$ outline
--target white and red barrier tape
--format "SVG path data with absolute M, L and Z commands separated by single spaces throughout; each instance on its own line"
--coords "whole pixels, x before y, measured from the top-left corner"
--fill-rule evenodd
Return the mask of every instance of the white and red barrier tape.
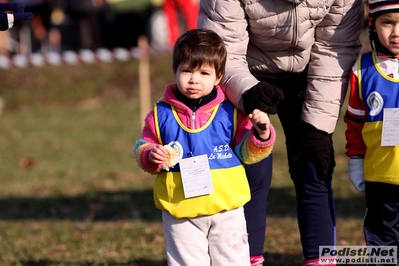
M 60 53 L 54 52 L 49 52 L 45 54 L 37 53 L 29 55 L 25 55 L 17 54 L 10 57 L 8 56 L 0 55 L 0 69 L 9 69 L 15 67 L 19 68 L 38 67 L 42 67 L 46 65 L 52 65 L 57 66 L 63 64 L 76 65 L 81 63 L 92 64 L 99 62 L 109 63 L 116 60 L 121 61 L 128 61 L 134 59 L 139 59 L 141 55 L 141 50 L 137 47 L 129 49 L 123 48 L 116 48 L 112 50 L 102 48 L 94 51 L 92 50 L 82 50 L 78 52 L 70 51 L 65 51 Z M 158 54 L 170 52 L 171 48 L 153 48 L 149 47 L 149 54 Z

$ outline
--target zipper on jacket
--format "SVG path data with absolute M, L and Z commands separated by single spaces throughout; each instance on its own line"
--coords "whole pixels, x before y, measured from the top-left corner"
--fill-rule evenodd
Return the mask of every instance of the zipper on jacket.
M 192 113 L 192 129 L 195 129 L 196 128 L 195 123 L 196 117 L 196 113 L 194 110 Z

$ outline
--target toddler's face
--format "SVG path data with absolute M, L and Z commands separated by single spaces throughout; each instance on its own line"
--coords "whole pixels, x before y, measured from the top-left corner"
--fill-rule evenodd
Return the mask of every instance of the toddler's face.
M 383 14 L 377 17 L 375 21 L 375 30 L 382 45 L 383 45 L 393 54 L 397 56 L 399 55 L 399 13 L 392 12 L 390 13 Z
M 182 64 L 178 66 L 175 76 L 177 85 L 180 91 L 187 97 L 191 99 L 197 99 L 209 94 L 213 89 L 215 85 L 219 84 L 221 78 L 218 78 L 216 75 L 215 68 L 207 64 L 201 66 L 194 69 L 190 68 L 188 65 Z

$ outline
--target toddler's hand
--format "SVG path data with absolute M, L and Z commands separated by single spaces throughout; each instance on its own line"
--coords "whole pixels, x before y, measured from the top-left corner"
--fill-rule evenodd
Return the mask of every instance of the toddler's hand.
M 166 161 L 168 157 L 168 153 L 166 149 L 161 145 L 159 144 L 155 144 L 148 154 L 148 160 L 150 164 L 155 165 L 162 164 Z
M 364 167 L 363 169 L 364 159 L 362 158 L 350 158 L 348 161 L 348 169 L 349 179 L 355 188 L 357 190 L 361 192 L 365 192 L 366 183 L 364 177 Z
M 258 109 L 254 109 L 252 113 L 250 115 L 249 113 L 249 118 L 251 121 L 254 127 L 257 131 L 260 137 L 263 139 L 267 140 L 270 136 L 270 131 L 269 129 L 270 125 L 270 121 L 269 117 L 265 112 L 261 111 Z M 259 125 L 263 125 L 266 127 L 261 126 Z

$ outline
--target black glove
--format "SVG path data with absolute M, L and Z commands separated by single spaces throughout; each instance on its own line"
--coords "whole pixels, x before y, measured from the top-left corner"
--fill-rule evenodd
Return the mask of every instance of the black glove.
M 331 137 L 331 134 L 329 134 L 316 128 L 308 123 L 301 121 L 301 141 L 300 146 L 303 148 L 307 158 L 309 160 L 314 164 L 320 180 L 331 181 L 332 174 L 334 170 L 335 164 L 333 145 Z
M 278 88 L 266 82 L 261 81 L 243 94 L 243 104 L 246 114 L 252 113 L 253 109 L 258 109 L 266 113 L 271 114 L 277 114 L 277 104 L 284 99 L 284 95 L 282 91 Z
M 13 26 L 15 26 L 22 21 L 31 19 L 33 16 L 33 14 L 29 12 L 25 13 L 24 10 L 24 6 L 18 3 L 0 3 L 0 31 L 5 31 L 9 29 L 9 26 L 8 19 L 6 11 L 11 12 L 12 15 L 13 13 L 14 18 L 14 22 Z

